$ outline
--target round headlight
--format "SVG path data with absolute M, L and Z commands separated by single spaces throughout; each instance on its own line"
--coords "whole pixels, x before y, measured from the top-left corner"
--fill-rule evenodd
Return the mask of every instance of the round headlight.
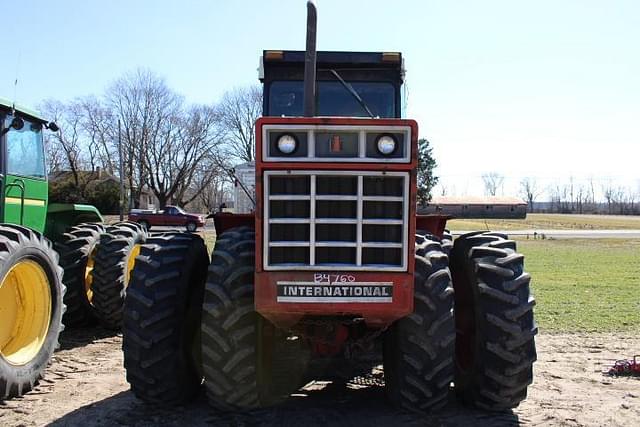
M 297 147 L 297 142 L 296 138 L 292 135 L 288 134 L 283 134 L 285 135 L 280 136 L 277 142 L 277 146 L 280 152 L 284 154 L 291 154 Z
M 384 135 L 377 139 L 377 149 L 381 155 L 388 155 L 392 154 L 395 150 L 396 146 L 396 141 L 392 136 L 388 135 Z

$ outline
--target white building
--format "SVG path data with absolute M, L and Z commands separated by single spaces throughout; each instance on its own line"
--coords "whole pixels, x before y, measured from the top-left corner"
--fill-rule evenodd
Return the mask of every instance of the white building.
M 239 181 L 243 184 L 245 188 L 251 195 L 254 201 L 255 199 L 255 166 L 254 162 L 248 162 L 235 167 L 235 175 L 236 179 L 234 191 L 234 209 L 235 213 L 249 213 L 254 211 L 255 209 L 253 201 L 248 196 Z

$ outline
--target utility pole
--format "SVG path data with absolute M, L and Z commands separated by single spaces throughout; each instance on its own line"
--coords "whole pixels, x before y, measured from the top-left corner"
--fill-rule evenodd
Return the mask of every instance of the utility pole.
M 120 221 L 124 221 L 124 178 L 122 150 L 121 131 L 121 122 L 119 118 L 118 123 L 118 143 L 119 159 L 120 181 Z

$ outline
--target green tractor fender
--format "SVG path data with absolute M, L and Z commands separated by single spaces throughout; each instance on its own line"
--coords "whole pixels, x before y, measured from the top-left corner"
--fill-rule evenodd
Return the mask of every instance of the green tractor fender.
M 52 203 L 48 205 L 44 235 L 53 242 L 59 242 L 62 238 L 64 232 L 74 225 L 87 222 L 100 223 L 104 222 L 103 217 L 95 206 L 82 204 L 74 204 Z

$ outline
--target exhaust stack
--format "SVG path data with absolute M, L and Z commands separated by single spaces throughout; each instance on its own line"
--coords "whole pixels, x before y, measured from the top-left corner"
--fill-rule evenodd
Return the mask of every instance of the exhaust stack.
M 317 10 L 314 0 L 307 1 L 307 21 L 306 44 L 305 58 L 304 81 L 304 117 L 315 117 L 316 93 L 316 40 L 317 18 Z

